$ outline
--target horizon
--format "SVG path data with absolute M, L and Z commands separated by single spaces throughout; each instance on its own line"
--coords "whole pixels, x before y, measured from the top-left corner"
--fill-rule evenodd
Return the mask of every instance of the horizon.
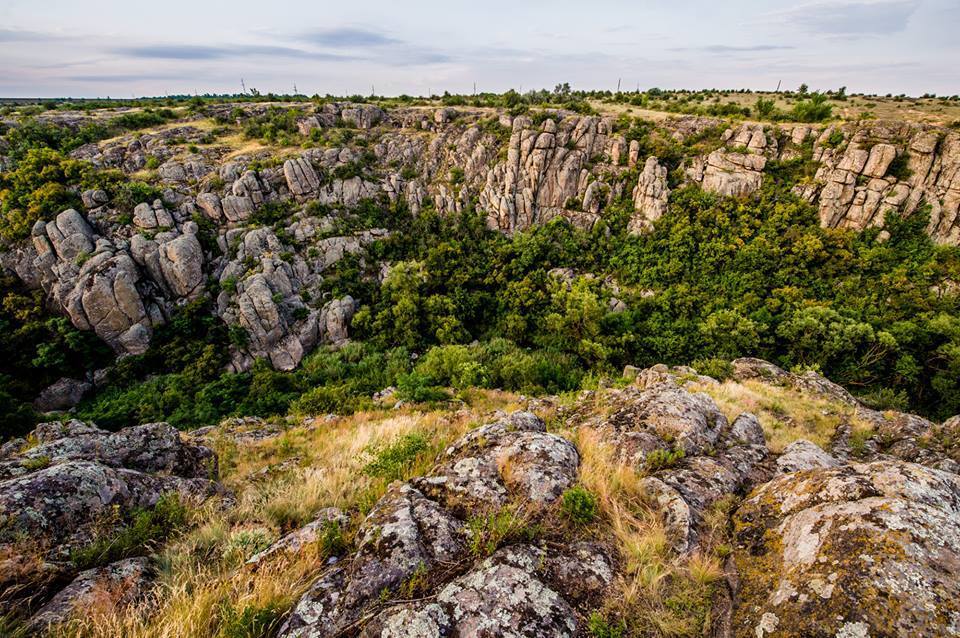
M 754 91 L 773 91 L 779 83 L 791 91 L 803 83 L 822 91 L 848 86 L 849 93 L 911 95 L 958 93 L 954 64 L 960 53 L 954 34 L 960 24 L 960 8 L 945 0 L 825 0 L 821 2 L 737 0 L 718 7 L 700 0 L 624 7 L 611 0 L 600 0 L 586 13 L 581 4 L 532 1 L 518 5 L 496 0 L 480 8 L 463 2 L 439 11 L 429 3 L 418 0 L 396 10 L 382 0 L 359 7 L 291 1 L 269 16 L 250 0 L 235 2 L 228 13 L 210 4 L 172 0 L 161 7 L 132 7 L 117 0 L 101 0 L 81 5 L 55 0 L 38 7 L 23 0 L 13 0 L 0 9 L 0 58 L 7 70 L 0 82 L 0 97 L 13 98 L 135 99 L 152 95 L 239 94 L 245 86 L 264 93 L 317 95 L 411 95 L 492 93 L 569 83 L 580 91 L 649 88 L 700 90 L 718 86 L 752 87 Z

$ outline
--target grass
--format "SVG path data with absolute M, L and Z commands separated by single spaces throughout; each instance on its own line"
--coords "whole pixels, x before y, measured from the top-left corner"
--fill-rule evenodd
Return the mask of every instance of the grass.
M 77 569 L 83 570 L 108 564 L 115 561 L 147 552 L 155 544 L 161 542 L 187 525 L 189 513 L 187 508 L 176 493 L 169 493 L 162 496 L 153 508 L 134 510 L 128 523 L 124 524 L 113 534 L 98 536 L 93 543 L 85 547 L 74 550 L 70 557 Z
M 757 416 L 763 428 L 767 444 L 771 451 L 778 453 L 791 443 L 800 439 L 806 439 L 826 449 L 837 428 L 844 423 L 851 423 L 855 432 L 870 426 L 856 417 L 854 408 L 844 403 L 823 399 L 785 387 L 770 385 L 754 380 L 747 380 L 742 382 L 727 381 L 719 385 L 705 385 L 697 389 L 710 395 L 730 421 L 742 412 L 751 412 Z
M 484 558 L 491 555 L 499 548 L 512 542 L 530 541 L 536 538 L 540 532 L 539 524 L 534 521 L 534 513 L 520 504 L 512 504 L 496 511 L 479 514 L 469 519 L 467 523 L 470 539 L 470 552 L 477 559 Z
M 602 637 L 639 636 L 702 636 L 710 622 L 710 613 L 717 582 L 722 578 L 721 559 L 717 551 L 725 546 L 726 520 L 718 516 L 714 525 L 709 522 L 698 553 L 685 557 L 673 553 L 659 513 L 645 502 L 641 483 L 643 476 L 626 463 L 616 460 L 613 450 L 594 429 L 583 428 L 572 434 L 581 455 L 581 483 L 597 500 L 602 536 L 617 547 L 621 565 L 613 593 L 590 619 L 588 629 L 592 635 Z
M 339 554 L 352 545 L 356 524 L 386 489 L 391 480 L 428 472 L 434 462 L 435 453 L 495 409 L 518 410 L 514 394 L 499 392 L 477 392 L 473 406 L 460 412 L 418 411 L 413 408 L 360 413 L 321 424 L 294 423 L 279 436 L 257 441 L 215 436 L 211 443 L 220 456 L 223 483 L 235 493 L 237 502 L 234 508 L 222 509 L 211 503 L 190 512 L 191 527 L 156 551 L 157 583 L 145 601 L 117 610 L 94 612 L 58 629 L 58 638 L 102 638 L 120 636 L 135 638 L 179 638 L 183 636 L 221 638 L 273 635 L 279 620 L 311 584 L 329 556 Z M 279 552 L 250 570 L 244 561 L 285 533 L 313 520 L 319 509 L 336 506 L 353 516 L 351 525 L 326 527 L 318 540 L 294 554 Z M 490 525 L 487 539 L 514 537 L 502 532 L 520 529 L 503 518 Z M 419 591 L 423 583 L 409 582 L 409 591 Z M 368 473 L 363 468 L 378 468 Z
M 467 408 L 457 411 L 410 407 L 364 412 L 327 421 L 288 421 L 278 435 L 257 441 L 217 435 L 211 442 L 220 456 L 224 483 L 236 493 L 236 507 L 224 510 L 209 504 L 190 512 L 191 527 L 157 551 L 158 585 L 144 602 L 123 609 L 91 613 L 59 631 L 62 636 L 78 637 L 271 636 L 281 617 L 307 589 L 330 555 L 341 555 L 353 545 L 356 526 L 392 481 L 429 473 L 439 451 L 478 422 L 485 422 L 491 409 L 515 410 L 520 407 L 509 393 L 474 390 Z M 586 538 L 611 548 L 616 575 L 611 591 L 584 623 L 587 633 L 601 638 L 694 637 L 710 632 L 714 605 L 723 577 L 722 563 L 730 553 L 729 518 L 738 501 L 732 496 L 717 502 L 705 512 L 697 549 L 691 554 L 677 555 L 657 507 L 646 500 L 643 481 L 652 470 L 672 467 L 684 457 L 675 450 L 656 455 L 640 470 L 619 460 L 602 434 L 585 423 L 576 428 L 555 413 L 551 430 L 575 442 L 581 457 L 580 482 L 565 492 L 555 507 L 540 511 L 518 502 L 468 518 L 471 559 L 482 560 L 507 544 L 540 540 L 549 546 Z M 803 396 L 792 390 L 752 381 L 704 387 L 730 419 L 744 411 L 757 413 L 774 450 L 802 437 L 824 445 L 840 423 L 853 424 L 853 441 L 865 441 L 869 433 L 848 406 Z M 278 552 L 249 570 L 244 561 L 284 534 L 314 519 L 319 508 L 337 506 L 350 515 L 350 524 L 325 528 L 318 541 L 293 554 Z M 395 592 L 412 599 L 428 594 L 433 584 L 426 572 L 417 572 Z M 595 402 L 580 404 L 580 417 L 601 415 L 611 407 L 598 396 Z M 512 468 L 500 467 L 508 483 Z

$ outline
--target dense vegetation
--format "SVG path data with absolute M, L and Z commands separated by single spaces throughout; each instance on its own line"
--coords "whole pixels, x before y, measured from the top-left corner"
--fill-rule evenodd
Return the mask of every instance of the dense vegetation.
M 789 368 L 818 369 L 880 407 L 909 408 L 939 418 L 960 412 L 960 305 L 956 293 L 945 293 L 942 283 L 960 280 L 960 250 L 934 246 L 924 233 L 924 215 L 888 219 L 889 240 L 881 241 L 876 230 L 859 233 L 821 228 L 811 207 L 771 187 L 754 200 L 723 199 L 689 187 L 673 194 L 670 211 L 649 235 L 631 238 L 624 233 L 625 209 L 609 210 L 604 226 L 587 233 L 558 220 L 510 239 L 485 229 L 479 214 L 468 212 L 449 220 L 429 211 L 415 217 L 398 210 L 387 212 L 380 220 L 399 232 L 372 248 L 373 257 L 394 263 L 383 287 L 372 284 L 356 258 L 342 261 L 326 283 L 333 294 L 351 293 L 365 303 L 352 324 L 358 342 L 338 351 L 317 351 L 294 373 L 278 373 L 262 362 L 245 374 L 222 374 L 229 333 L 202 305 L 194 304 L 161 331 L 148 354 L 123 359 L 112 374 L 112 386 L 81 407 L 80 415 L 112 427 L 164 418 L 184 428 L 213 422 L 226 415 L 317 414 L 350 411 L 369 405 L 372 393 L 394 384 L 399 399 L 436 402 L 474 386 L 529 392 L 560 392 L 596 383 L 599 376 L 615 374 L 624 364 L 692 363 L 722 377 L 725 361 L 738 356 L 760 356 Z M 590 275 L 568 279 L 549 273 L 556 267 Z M 610 312 L 613 295 L 626 303 L 627 311 Z M 619 292 L 602 275 L 614 277 Z
M 415 216 L 402 207 L 369 201 L 338 216 L 333 234 L 377 226 L 391 229 L 392 235 L 324 273 L 327 294 L 351 294 L 363 304 L 350 329 L 356 342 L 339 351 L 317 351 L 294 373 L 279 373 L 262 361 L 243 374 L 223 374 L 231 343 L 242 341 L 242 329 L 228 330 L 203 300 L 184 307 L 157 335 L 149 352 L 120 360 L 113 368 L 104 387 L 79 407 L 79 415 L 109 428 L 163 419 L 185 428 L 212 423 L 227 415 L 348 412 L 370 405 L 372 393 L 395 385 L 399 400 L 443 401 L 477 386 L 534 393 L 567 391 L 594 384 L 627 365 L 691 364 L 720 377 L 734 356 L 760 356 L 789 368 L 816 368 L 879 407 L 907 408 L 938 418 L 960 413 L 960 249 L 935 246 L 924 232 L 925 212 L 903 219 L 890 214 L 883 232 L 822 229 L 815 210 L 789 193 L 789 186 L 810 173 L 809 158 L 769 165 L 767 185 L 757 196 L 742 200 L 721 198 L 681 184 L 678 168 L 685 157 L 708 153 L 719 143 L 719 130 L 708 130 L 681 143 L 642 120 L 623 114 L 614 125 L 625 138 L 639 143 L 641 156 L 656 155 L 670 169 L 671 209 L 646 236 L 626 235 L 632 201 L 615 202 L 592 231 L 579 231 L 561 219 L 510 238 L 486 229 L 482 215 L 470 209 L 447 219 L 428 209 Z M 110 120 L 109 129 L 72 129 L 32 120 L 5 135 L 12 164 L 0 176 L 0 240 L 26 238 L 33 223 L 77 203 L 78 188 L 103 188 L 119 211 L 160 196 L 156 187 L 69 157 L 66 153 L 86 140 L 167 120 L 167 112 L 138 111 Z M 0 281 L 0 327 L 5 335 L 0 349 L 0 413 L 4 437 L 27 429 L 36 417 L 28 402 L 59 376 L 78 376 L 107 364 L 111 355 L 94 337 L 45 312 L 40 294 Z M 501 94 L 496 104 L 518 112 L 558 104 L 581 110 L 580 101 L 620 97 L 576 92 L 561 84 L 553 91 Z M 270 109 L 242 123 L 243 135 L 272 143 L 306 142 L 289 111 Z M 292 241 L 284 227 L 293 207 L 273 202 L 260 208 L 250 223 L 272 225 L 284 241 Z M 798 92 L 791 118 L 815 120 L 830 115 L 825 97 Z M 649 91 L 643 98 L 699 104 L 711 93 Z M 363 153 L 356 162 L 337 169 L 340 179 L 374 171 L 372 153 Z M 346 144 L 357 131 L 336 127 L 324 132 Z M 783 115 L 761 99 L 757 106 L 771 120 Z M 376 284 L 378 263 L 392 264 L 383 285 Z M 188 107 L 200 110 L 210 101 L 199 100 Z M 474 96 L 482 105 L 493 96 Z

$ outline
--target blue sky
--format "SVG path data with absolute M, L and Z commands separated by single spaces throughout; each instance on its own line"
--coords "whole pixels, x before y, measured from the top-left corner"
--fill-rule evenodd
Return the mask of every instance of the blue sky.
M 792 89 L 804 82 L 817 90 L 847 85 L 851 91 L 960 94 L 960 2 L 956 0 L 647 0 L 511 0 L 429 2 L 421 0 L 308 1 L 221 0 L 1 0 L 0 11 L 0 96 L 120 96 L 239 91 L 241 81 L 264 92 L 335 93 L 418 94 L 471 91 L 542 88 L 569 81 L 576 88 L 637 88 L 775 88 L 779 80 Z

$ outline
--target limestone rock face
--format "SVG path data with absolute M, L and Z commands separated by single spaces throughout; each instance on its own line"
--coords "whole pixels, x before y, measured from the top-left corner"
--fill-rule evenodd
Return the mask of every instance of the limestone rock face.
M 761 154 L 732 152 L 718 150 L 711 153 L 705 158 L 697 158 L 687 172 L 688 178 L 701 185 L 704 190 L 731 197 L 744 197 L 759 190 L 763 181 L 763 170 L 766 165 L 766 158 Z
M 64 310 L 76 327 L 93 331 L 118 352 L 141 353 L 147 348 L 153 324 L 148 314 L 140 291 L 141 277 L 136 264 L 127 252 L 119 249 L 108 240 L 99 238 L 84 217 L 74 210 L 70 209 L 59 214 L 55 220 L 47 223 L 38 222 L 33 229 L 33 243 L 37 255 L 33 263 L 41 274 L 41 285 L 56 304 Z
M 956 569 L 960 562 L 960 477 L 907 462 L 891 461 L 810 470 L 784 475 L 756 489 L 737 511 L 734 520 L 740 586 L 733 627 L 735 636 L 802 636 L 817 635 L 860 636 L 885 635 L 934 637 L 958 634 L 960 590 Z
M 667 183 L 667 169 L 659 163 L 656 157 L 649 157 L 646 161 L 644 168 L 639 177 L 637 186 L 634 190 L 634 207 L 637 214 L 631 217 L 628 228 L 631 233 L 639 233 L 651 228 L 653 223 L 667 212 L 670 189 Z
M 304 355 L 319 343 L 340 343 L 347 338 L 347 327 L 355 310 L 355 303 L 350 296 L 328 302 L 319 309 L 307 305 L 303 300 L 305 296 L 313 296 L 320 281 L 318 274 L 326 264 L 311 266 L 299 255 L 287 261 L 283 255 L 283 246 L 269 228 L 259 228 L 237 237 L 241 241 L 236 259 L 227 264 L 220 276 L 223 289 L 218 300 L 218 313 L 227 324 L 241 326 L 250 338 L 244 349 L 248 356 L 237 360 L 235 370 L 247 369 L 255 357 L 267 357 L 276 369 L 290 370 L 296 367 Z M 331 263 L 348 252 L 345 248 L 335 258 L 331 256 Z
M 568 200 L 584 201 L 591 182 L 586 165 L 595 156 L 609 156 L 612 149 L 611 122 L 597 117 L 565 117 L 558 122 L 550 118 L 537 128 L 529 118 L 521 116 L 514 119 L 505 161 L 495 165 L 487 175 L 486 183 L 480 194 L 480 205 L 487 213 L 489 226 L 508 232 L 519 231 L 544 222 L 559 215 L 567 216 L 577 225 L 590 226 L 597 218 L 595 212 L 578 213 L 568 207 Z
M 340 114 L 344 121 L 348 122 L 361 129 L 370 129 L 384 118 L 385 114 L 383 110 L 376 106 L 365 104 L 359 104 L 343 109 Z
M 875 122 L 862 127 L 845 126 L 842 130 L 829 128 L 820 135 L 815 146 L 814 159 L 821 163 L 814 183 L 798 187 L 797 192 L 819 207 L 823 226 L 861 229 L 882 224 L 886 215 L 893 211 L 913 212 L 922 203 L 931 204 L 931 218 L 928 232 L 939 242 L 957 245 L 960 238 L 960 135 L 952 131 L 943 131 L 901 122 Z M 827 141 L 834 132 L 842 132 L 845 142 L 838 147 L 831 146 Z M 894 170 L 895 161 L 903 164 L 903 169 Z

